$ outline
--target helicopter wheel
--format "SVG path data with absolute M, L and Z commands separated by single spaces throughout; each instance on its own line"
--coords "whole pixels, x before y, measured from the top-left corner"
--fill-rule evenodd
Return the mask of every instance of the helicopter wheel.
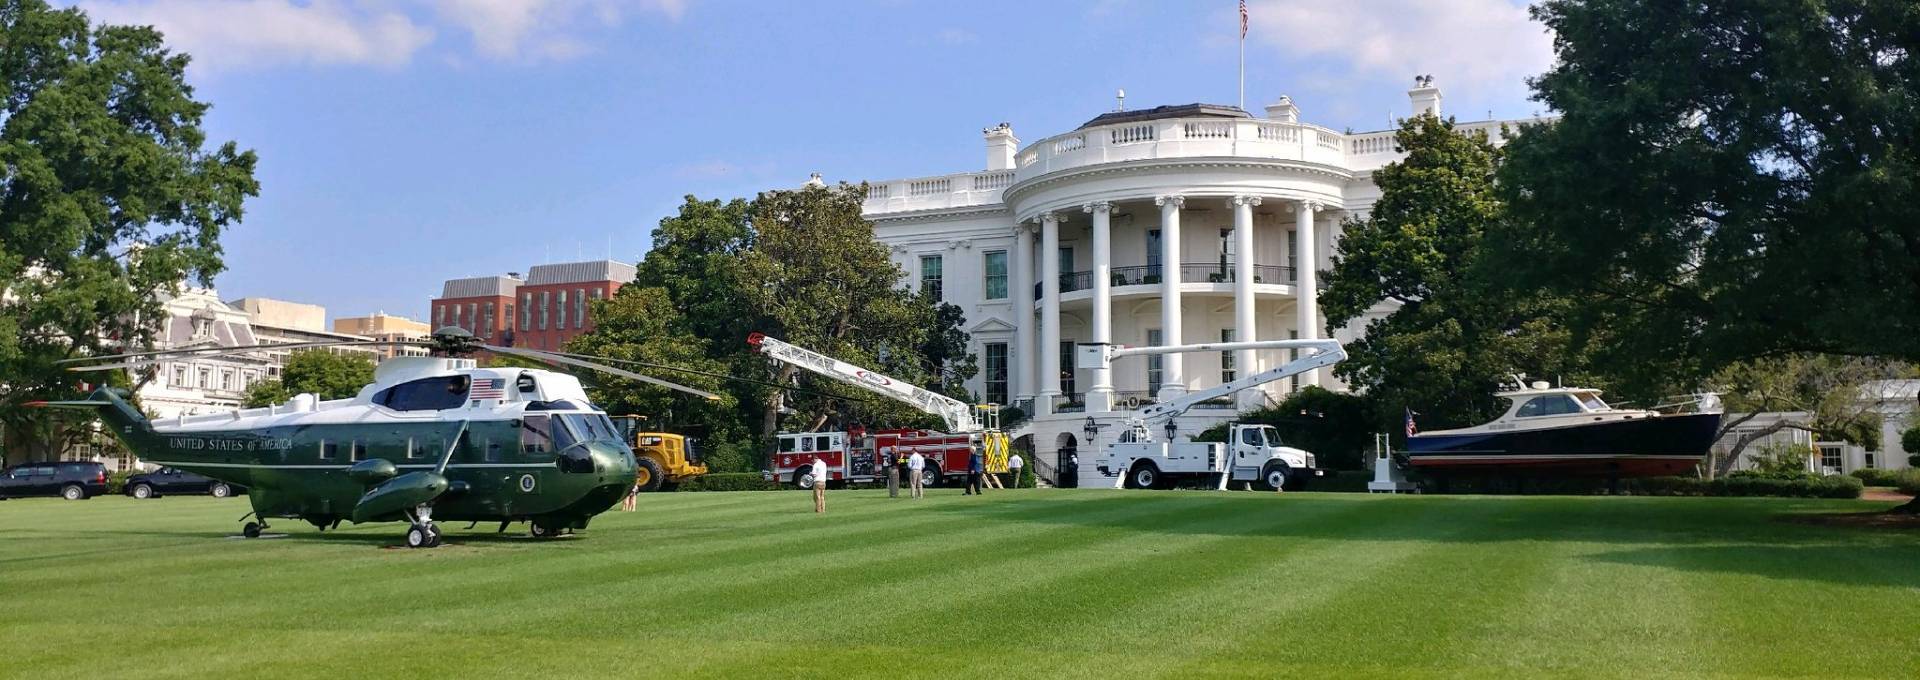
M 248 522 L 243 527 L 242 533 L 245 538 L 258 538 L 261 534 L 264 527 L 260 524 L 252 522 Z
M 538 522 L 530 522 L 530 534 L 536 538 L 552 538 L 564 534 L 564 529 L 544 525 Z
M 405 537 L 407 548 L 430 548 L 439 544 L 439 532 L 433 524 L 412 524 Z

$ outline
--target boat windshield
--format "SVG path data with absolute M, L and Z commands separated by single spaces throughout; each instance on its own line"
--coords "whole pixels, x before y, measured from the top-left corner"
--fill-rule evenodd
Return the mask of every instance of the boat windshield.
M 1583 407 L 1589 411 L 1604 411 L 1611 409 L 1604 401 L 1602 401 L 1596 392 L 1580 392 L 1575 395 Z

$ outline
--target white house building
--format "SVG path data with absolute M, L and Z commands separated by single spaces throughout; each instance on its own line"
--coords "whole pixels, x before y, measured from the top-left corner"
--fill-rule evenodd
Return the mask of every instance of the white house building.
M 1107 342 L 1133 346 L 1321 337 L 1326 323 L 1316 304 L 1317 271 L 1327 268 L 1345 217 L 1365 214 L 1380 194 L 1371 172 L 1401 158 L 1390 130 L 1351 134 L 1308 123 L 1292 100 L 1282 97 L 1257 118 L 1236 107 L 1197 104 L 1101 114 L 1078 128 L 1023 145 L 1007 123 L 985 130 L 985 170 L 870 183 L 864 212 L 919 289 L 935 288 L 943 300 L 963 307 L 983 371 L 967 387 L 987 401 L 1025 406 L 1035 419 L 1023 429 L 1046 473 L 1060 452 L 1112 432 L 1132 408 L 1280 365 L 1280 352 L 1243 351 L 1122 359 L 1109 371 L 1075 369 L 1071 350 L 1077 342 Z M 1194 408 L 1177 423 L 1183 437 L 1308 384 L 1340 388 L 1324 371 L 1241 393 L 1237 401 Z M 1427 79 L 1408 92 L 1412 112 L 1440 112 L 1442 93 Z M 1461 124 L 1501 139 L 1505 120 Z M 1364 318 L 1333 334 L 1350 341 L 1364 326 Z

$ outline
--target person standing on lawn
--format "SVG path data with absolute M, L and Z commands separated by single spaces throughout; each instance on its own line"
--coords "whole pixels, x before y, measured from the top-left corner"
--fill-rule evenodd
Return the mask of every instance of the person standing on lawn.
M 888 447 L 883 449 L 880 455 L 882 465 L 886 468 L 888 481 L 887 485 L 889 498 L 897 498 L 899 490 L 899 467 L 892 449 Z
M 825 491 L 827 482 L 830 477 L 827 466 L 817 453 L 811 463 L 811 474 L 813 478 L 812 490 L 816 515 L 826 511 L 825 501 Z
M 1021 488 L 1021 475 L 1024 464 L 1024 459 L 1017 453 L 1013 453 L 1009 459 L 1008 464 L 1011 475 L 1011 485 L 1007 488 Z
M 910 493 L 912 498 L 923 498 L 924 494 L 922 473 L 925 465 L 924 457 L 919 452 L 913 452 L 907 459 L 907 468 L 910 486 Z
M 978 447 L 972 451 L 968 465 L 968 473 L 967 490 L 964 495 L 970 495 L 983 494 L 982 478 L 984 473 L 984 454 Z

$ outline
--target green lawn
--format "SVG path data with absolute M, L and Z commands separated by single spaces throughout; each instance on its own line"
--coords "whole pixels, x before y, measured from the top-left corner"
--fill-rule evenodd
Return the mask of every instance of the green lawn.
M 1526 497 L 1371 497 L 1363 495 L 1017 490 L 972 499 L 944 488 L 920 503 L 867 491 L 831 493 L 829 515 L 814 516 L 805 493 L 662 494 L 643 498 L 640 512 L 604 514 L 584 536 L 544 543 L 450 525 L 450 545 L 434 550 L 395 549 L 401 525 L 365 525 L 319 535 L 301 522 L 280 521 L 287 539 L 229 540 L 245 501 L 199 498 L 0 501 L 0 677 L 511 676 L 919 677 L 1472 676 L 1912 676 L 1920 666 L 1920 532 L 1823 527 L 1780 522 L 1779 514 L 1878 509 L 1887 503 L 1769 499 Z

